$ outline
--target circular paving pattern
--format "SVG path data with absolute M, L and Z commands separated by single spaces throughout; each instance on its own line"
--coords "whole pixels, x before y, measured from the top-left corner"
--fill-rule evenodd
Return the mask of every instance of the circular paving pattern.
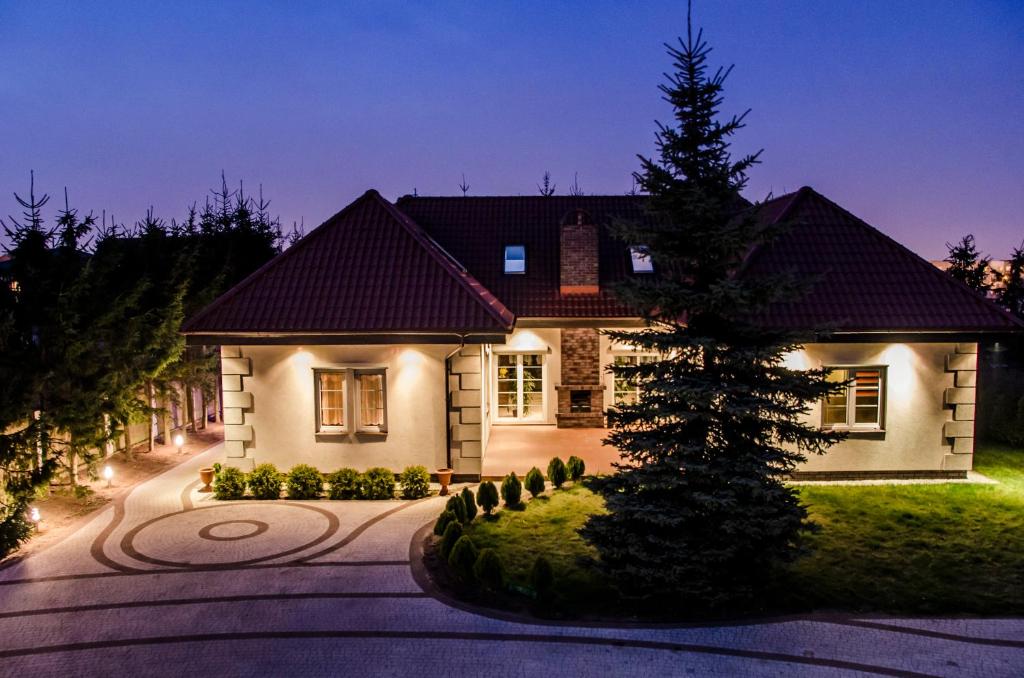
M 170 567 L 210 567 L 247 565 L 274 560 L 301 553 L 332 538 L 339 530 L 339 518 L 332 512 L 312 505 L 279 501 L 259 504 L 259 521 L 251 519 L 254 504 L 246 502 L 201 507 L 163 515 L 139 524 L 124 535 L 120 544 L 122 552 L 140 562 Z
M 199 530 L 198 534 L 201 538 L 214 541 L 234 541 L 254 537 L 265 532 L 270 528 L 269 524 L 261 521 L 249 520 L 230 520 L 210 524 L 205 526 Z M 230 528 L 224 530 L 226 526 L 236 526 L 238 525 L 250 525 L 256 528 L 237 534 L 232 533 L 237 531 Z M 215 529 L 219 534 L 214 534 Z M 228 531 L 228 535 L 223 533 Z

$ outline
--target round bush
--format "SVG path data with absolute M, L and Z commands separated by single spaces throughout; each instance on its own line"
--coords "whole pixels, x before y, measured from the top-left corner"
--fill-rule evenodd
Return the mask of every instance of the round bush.
M 323 477 L 319 470 L 309 465 L 300 464 L 293 467 L 289 472 L 286 480 L 287 494 L 290 499 L 318 499 L 322 490 Z
M 253 497 L 262 500 L 279 499 L 281 491 L 281 475 L 273 464 L 265 463 L 256 466 L 248 477 L 248 485 Z
M 539 599 L 543 599 L 549 597 L 553 590 L 554 586 L 554 574 L 550 562 L 543 556 L 538 556 L 531 569 L 530 576 L 530 585 L 536 593 Z
M 477 508 L 474 494 L 470 488 L 466 487 L 461 491 L 460 496 L 464 504 L 466 512 L 466 522 L 467 524 L 473 520 L 477 514 Z
M 229 466 L 222 469 L 221 472 L 216 474 L 213 486 L 215 498 L 222 500 L 236 500 L 244 498 L 246 482 L 245 475 L 239 468 Z
M 524 486 L 530 493 L 532 497 L 536 497 L 544 492 L 545 486 L 544 478 L 540 471 L 536 467 L 532 467 L 527 473 L 524 480 Z
M 360 473 L 354 469 L 350 468 L 343 468 L 327 475 L 326 479 L 329 485 L 328 495 L 330 499 L 341 500 L 357 499 L 362 498 L 362 478 Z
M 513 472 L 506 476 L 502 482 L 501 489 L 501 496 L 506 506 L 513 507 L 517 506 L 521 503 L 522 489 L 522 485 L 515 473 Z
M 393 499 L 395 491 L 395 475 L 388 469 L 380 467 L 376 467 L 368 470 L 364 475 L 365 498 L 378 500 L 383 499 Z
M 576 456 L 570 456 L 566 464 L 566 468 L 569 479 L 576 483 L 585 473 L 585 464 L 583 460 Z
M 567 479 L 567 471 L 566 466 L 559 457 L 554 457 L 549 463 L 547 471 L 548 479 L 556 489 L 561 487 Z
M 467 512 L 464 500 L 460 495 L 452 495 L 446 502 L 445 510 L 455 513 L 460 523 L 467 523 Z
M 505 583 L 504 569 L 500 558 L 494 549 L 486 548 L 481 550 L 473 567 L 473 573 L 476 580 L 481 586 L 492 591 L 500 591 L 504 589 Z
M 478 551 L 474 543 L 468 535 L 462 535 L 455 543 L 448 558 L 448 563 L 454 574 L 467 583 L 472 583 L 474 580 L 474 573 L 473 569 L 478 557 Z
M 485 514 L 489 515 L 493 509 L 497 507 L 499 503 L 499 499 L 498 490 L 492 481 L 484 481 L 478 488 L 476 500 L 479 506 L 483 509 Z
M 448 525 L 452 522 L 458 522 L 456 514 L 451 511 L 446 510 L 438 517 L 433 530 L 434 534 L 438 536 L 443 536 Z
M 448 523 L 446 527 L 439 547 L 442 556 L 447 559 L 450 555 L 455 543 L 463 536 L 464 532 L 462 525 L 459 521 L 455 520 Z
M 399 477 L 399 483 L 401 487 L 401 496 L 405 499 L 417 499 L 425 497 L 429 495 L 429 485 L 430 479 L 429 474 L 426 468 L 422 466 L 409 466 L 403 470 Z

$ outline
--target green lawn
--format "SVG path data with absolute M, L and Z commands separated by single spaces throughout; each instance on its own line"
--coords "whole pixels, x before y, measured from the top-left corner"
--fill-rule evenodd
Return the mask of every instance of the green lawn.
M 800 493 L 822 531 L 810 537 L 814 551 L 780 575 L 760 607 L 766 611 L 787 612 L 813 610 L 871 610 L 898 613 L 1024 614 L 1024 451 L 989 445 L 981 447 L 975 457 L 975 469 L 1001 482 L 997 485 L 801 486 Z M 524 511 L 500 511 L 495 518 L 476 520 L 469 531 L 478 546 L 497 548 L 513 583 L 525 586 L 532 561 L 542 552 L 552 562 L 564 607 L 570 612 L 599 614 L 617 610 L 604 581 L 584 564 L 595 553 L 575 533 L 590 513 L 602 510 L 601 500 L 580 485 L 532 500 Z

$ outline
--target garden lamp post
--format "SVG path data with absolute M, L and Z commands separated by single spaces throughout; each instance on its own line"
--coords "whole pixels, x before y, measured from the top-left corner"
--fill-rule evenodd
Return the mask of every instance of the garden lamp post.
M 184 437 L 180 433 L 174 437 L 174 444 L 177 449 L 177 454 L 183 454 L 183 447 L 185 443 Z

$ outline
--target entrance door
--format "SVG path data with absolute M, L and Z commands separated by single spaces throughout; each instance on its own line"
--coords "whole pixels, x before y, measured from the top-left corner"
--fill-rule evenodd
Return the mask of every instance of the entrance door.
M 497 378 L 497 420 L 502 421 L 535 421 L 544 419 L 543 354 L 522 353 L 524 354 L 496 354 Z

